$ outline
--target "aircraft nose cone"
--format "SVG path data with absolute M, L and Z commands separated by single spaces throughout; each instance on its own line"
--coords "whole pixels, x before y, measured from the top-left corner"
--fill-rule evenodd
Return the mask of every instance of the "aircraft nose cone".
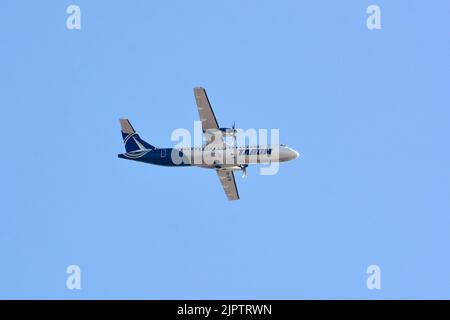
M 288 150 L 291 151 L 288 153 L 290 153 L 289 155 L 291 160 L 295 159 L 299 157 L 299 153 L 296 151 L 292 149 Z
M 280 149 L 280 160 L 283 161 L 289 161 L 295 159 L 299 157 L 299 153 L 292 149 L 288 147 L 282 147 L 284 148 Z

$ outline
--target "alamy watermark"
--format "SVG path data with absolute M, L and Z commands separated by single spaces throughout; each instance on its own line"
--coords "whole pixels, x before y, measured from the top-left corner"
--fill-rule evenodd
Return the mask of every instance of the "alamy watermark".
M 369 274 L 369 275 L 366 281 L 366 285 L 369 290 L 380 290 L 381 288 L 381 268 L 377 265 L 371 265 L 367 267 L 366 273 Z
M 67 7 L 66 12 L 69 15 L 66 20 L 66 25 L 67 29 L 72 30 L 80 30 L 81 28 L 81 10 L 79 6 L 77 5 L 72 4 Z
M 70 290 L 80 290 L 81 288 L 81 268 L 77 265 L 69 265 L 66 270 L 66 273 L 69 275 L 66 280 L 66 288 Z
M 201 121 L 194 121 L 194 126 L 193 137 L 189 130 L 184 128 L 179 128 L 174 130 L 171 135 L 171 141 L 177 142 L 172 151 L 171 159 L 175 164 L 180 165 L 185 163 L 203 166 L 238 168 L 240 165 L 252 163 L 266 164 L 266 166 L 260 168 L 261 175 L 275 175 L 279 170 L 279 160 L 283 161 L 283 154 L 285 146 L 279 144 L 279 129 L 232 129 L 236 131 L 229 137 L 224 136 L 219 130 L 203 132 L 201 124 Z M 231 138 L 231 141 L 226 141 L 227 138 Z M 206 143 L 202 140 L 206 138 Z
M 381 8 L 377 5 L 371 5 L 367 7 L 366 13 L 369 14 L 369 15 L 366 21 L 366 25 L 369 30 L 380 30 L 381 28 Z

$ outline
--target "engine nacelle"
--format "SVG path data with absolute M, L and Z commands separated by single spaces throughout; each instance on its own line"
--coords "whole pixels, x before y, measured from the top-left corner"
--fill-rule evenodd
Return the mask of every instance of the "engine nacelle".
M 223 136 L 230 137 L 235 136 L 237 134 L 237 130 L 232 128 L 219 128 L 220 131 Z

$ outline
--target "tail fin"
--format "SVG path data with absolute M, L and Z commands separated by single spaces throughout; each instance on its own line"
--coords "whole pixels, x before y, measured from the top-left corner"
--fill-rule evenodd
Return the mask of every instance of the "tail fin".
M 132 126 L 128 119 L 120 119 L 121 129 L 123 140 L 125 145 L 126 153 L 130 152 L 149 149 L 155 149 L 155 147 L 141 139 Z

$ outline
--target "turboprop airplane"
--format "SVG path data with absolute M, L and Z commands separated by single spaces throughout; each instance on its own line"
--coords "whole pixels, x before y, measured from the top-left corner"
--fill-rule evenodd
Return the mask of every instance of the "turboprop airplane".
M 158 148 L 142 140 L 130 123 L 128 119 L 120 119 L 121 129 L 126 152 L 118 155 L 119 158 L 143 162 L 151 164 L 166 166 L 196 166 L 215 170 L 229 200 L 238 200 L 239 196 L 233 172 L 239 170 L 243 171 L 244 178 L 247 174 L 246 169 L 249 164 L 283 162 L 296 159 L 300 154 L 285 145 L 247 146 L 231 146 L 225 142 L 225 137 L 231 137 L 235 139 L 238 132 L 234 125 L 230 128 L 223 128 L 219 126 L 204 88 L 198 87 L 193 89 L 202 126 L 203 133 L 206 141 L 202 147 L 178 148 Z

